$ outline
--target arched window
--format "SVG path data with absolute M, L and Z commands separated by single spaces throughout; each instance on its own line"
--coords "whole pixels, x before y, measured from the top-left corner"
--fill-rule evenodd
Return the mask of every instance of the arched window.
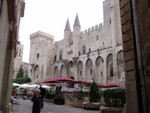
M 54 62 L 56 62 L 57 56 L 55 54 L 54 58 Z
M 97 34 L 96 39 L 99 40 L 99 35 L 98 36 Z
M 60 51 L 59 56 L 59 60 L 62 60 L 62 51 Z
M 95 74 L 96 78 L 96 82 L 101 83 L 103 82 L 103 58 L 99 56 L 96 60 L 95 62 L 96 66 L 96 70 Z
M 107 58 L 107 71 L 108 81 L 112 81 L 114 76 L 113 63 L 113 58 L 112 54 L 109 54 Z
M 58 67 L 56 66 L 54 69 L 54 76 L 55 78 L 59 77 Z
M 77 65 L 77 70 L 78 80 L 83 80 L 83 74 L 82 76 L 83 70 L 83 64 L 80 60 Z
M 67 76 L 69 77 L 74 76 L 74 72 L 73 67 L 74 64 L 73 61 L 71 61 L 68 63 L 67 70 Z
M 62 76 L 66 76 L 66 70 L 64 65 L 62 65 L 60 69 L 60 78 Z
M 39 58 L 40 54 L 38 52 L 37 57 L 37 61 Z
M 123 53 L 122 49 L 121 51 L 118 52 L 117 57 L 117 65 L 120 66 L 124 64 Z
M 86 77 L 84 78 L 88 81 L 92 82 L 95 78 L 93 76 L 93 63 L 91 59 L 88 59 L 86 62 L 86 67 L 85 71 Z
M 89 48 L 89 54 L 91 52 L 91 48 Z
M 38 79 L 39 77 L 39 70 L 40 72 L 39 67 L 37 64 L 34 69 L 34 79 Z
M 123 51 L 122 50 L 118 52 L 117 57 L 117 69 L 118 67 L 117 71 L 118 69 L 118 79 L 124 78 L 124 64 Z

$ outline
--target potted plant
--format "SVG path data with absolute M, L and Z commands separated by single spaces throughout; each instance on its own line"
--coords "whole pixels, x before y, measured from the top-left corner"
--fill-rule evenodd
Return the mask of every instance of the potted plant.
M 76 96 L 77 97 L 73 99 L 73 106 L 78 107 L 80 107 L 81 109 L 84 97 L 84 92 L 82 92 L 83 85 L 81 84 L 79 84 L 78 87 L 80 87 L 81 90 L 79 91 L 81 92 L 77 92 Z
M 93 82 L 90 88 L 89 97 L 89 102 L 84 102 L 83 104 L 83 108 L 88 109 L 99 109 L 100 107 L 100 101 L 99 103 L 100 99 L 100 96 L 99 89 L 98 85 L 94 82 Z
M 89 99 L 90 102 L 98 102 L 100 99 L 99 87 L 98 86 L 95 82 L 93 82 L 90 88 Z
M 52 89 L 47 89 L 46 92 L 45 98 L 48 99 L 53 99 L 54 97 L 54 91 L 53 93 Z
M 54 103 L 58 105 L 61 105 L 65 104 L 65 100 L 63 94 L 57 94 L 54 99 Z

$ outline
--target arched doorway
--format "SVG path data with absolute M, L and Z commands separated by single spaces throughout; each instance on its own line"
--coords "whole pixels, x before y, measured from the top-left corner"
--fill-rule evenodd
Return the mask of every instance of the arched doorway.
M 55 78 L 59 77 L 58 67 L 56 66 L 54 69 L 54 76 Z
M 33 76 L 34 80 L 38 79 L 40 74 L 40 70 L 38 65 L 36 65 L 34 69 L 34 78 Z
M 73 61 L 71 61 L 68 63 L 67 72 L 67 76 L 69 77 L 73 76 L 71 77 L 74 77 L 73 66 Z
M 114 77 L 113 63 L 113 55 L 111 54 L 110 53 L 107 57 L 107 82 L 112 82 Z
M 93 81 L 94 80 L 93 73 L 93 64 L 91 59 L 89 59 L 86 61 L 86 65 L 85 68 L 86 66 L 85 71 L 85 80 L 88 81 Z
M 125 77 L 124 72 L 124 64 L 123 51 L 122 50 L 118 52 L 117 57 L 117 62 L 118 74 L 117 72 L 118 76 L 119 81 L 120 80 L 124 80 Z
M 66 74 L 66 70 L 64 65 L 62 65 L 60 69 L 60 77 L 63 76 L 68 76 Z
M 96 66 L 96 71 L 95 73 L 96 79 L 95 78 L 96 82 L 101 83 L 102 83 L 104 78 L 103 75 L 103 58 L 99 56 L 96 60 L 95 62 Z
M 83 64 L 80 60 L 77 65 L 77 79 L 79 80 L 83 80 Z

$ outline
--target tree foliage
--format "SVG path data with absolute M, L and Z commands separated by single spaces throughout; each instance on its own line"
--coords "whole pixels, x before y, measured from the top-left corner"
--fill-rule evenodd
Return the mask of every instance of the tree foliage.
M 24 73 L 23 69 L 22 68 L 21 66 L 19 69 L 19 72 L 18 72 L 16 77 L 19 78 L 19 77 L 23 77 Z
M 90 102 L 98 102 L 100 98 L 99 88 L 97 84 L 94 82 L 93 82 L 90 88 L 89 99 Z
M 31 82 L 31 79 L 29 78 L 23 77 L 19 77 L 15 79 L 13 79 L 13 83 L 16 83 L 21 84 Z

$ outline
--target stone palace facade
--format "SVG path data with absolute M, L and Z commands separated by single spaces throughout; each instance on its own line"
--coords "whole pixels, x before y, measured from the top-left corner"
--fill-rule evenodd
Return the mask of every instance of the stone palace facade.
M 94 81 L 105 84 L 110 83 L 116 83 L 123 84 L 125 80 L 124 73 L 124 65 L 122 45 L 122 39 L 120 19 L 120 15 L 119 0 L 106 0 L 103 2 L 104 18 L 104 22 L 87 29 L 87 30 L 81 32 L 81 28 L 79 18 L 77 13 L 73 27 L 73 31 L 71 30 L 68 18 L 66 24 L 64 31 L 64 39 L 58 42 L 54 42 L 54 36 L 40 31 L 34 33 L 30 35 L 30 47 L 29 70 L 29 75 L 31 78 L 33 83 L 39 83 L 48 78 L 52 78 L 62 76 L 73 77 L 77 80 Z

